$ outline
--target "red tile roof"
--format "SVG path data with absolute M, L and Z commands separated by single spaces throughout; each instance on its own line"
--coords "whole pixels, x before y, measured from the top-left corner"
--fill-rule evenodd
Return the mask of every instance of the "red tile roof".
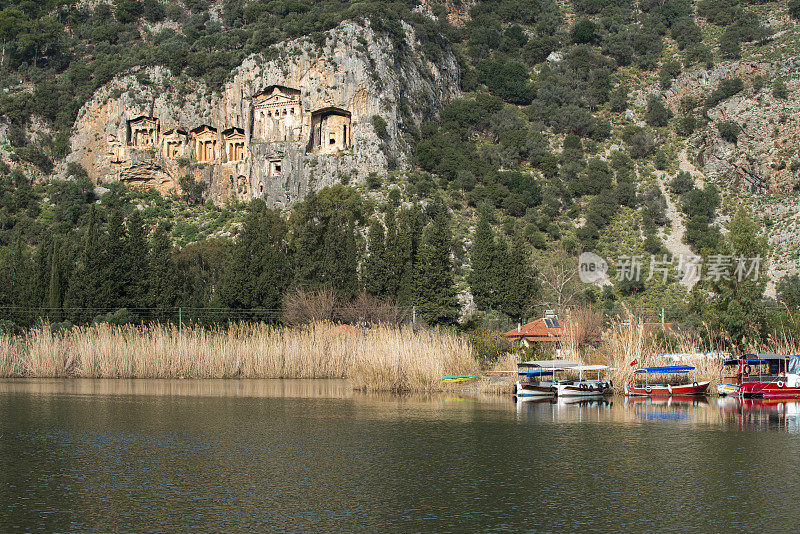
M 565 331 L 566 323 L 558 320 L 552 321 L 549 319 L 547 321 L 559 326 L 548 326 L 544 317 L 537 320 L 523 325 L 518 329 L 514 329 L 503 334 L 511 339 L 518 340 L 525 339 L 529 341 L 561 341 L 561 337 Z

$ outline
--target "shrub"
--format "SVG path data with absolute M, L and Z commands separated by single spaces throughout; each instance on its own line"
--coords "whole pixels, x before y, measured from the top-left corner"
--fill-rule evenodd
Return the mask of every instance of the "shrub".
M 688 137 L 694 133 L 698 125 L 698 119 L 693 115 L 686 115 L 677 119 L 675 126 L 676 133 L 684 137 Z
M 669 157 L 666 151 L 662 147 L 656 151 L 654 163 L 656 169 L 661 170 L 666 170 L 669 165 Z
M 372 124 L 375 132 L 378 137 L 384 140 L 388 138 L 387 121 L 377 114 L 372 116 Z
M 738 125 L 733 121 L 723 121 L 718 124 L 718 128 L 720 136 L 723 140 L 732 143 L 737 143 L 739 133 L 740 129 Z
M 709 108 L 716 106 L 720 102 L 733 96 L 743 90 L 744 85 L 740 77 L 734 77 L 736 78 L 725 79 L 721 81 L 717 89 L 715 89 L 707 99 L 705 105 Z
M 639 129 L 630 139 L 630 153 L 635 158 L 643 158 L 652 154 L 655 149 L 655 141 L 650 133 L 643 129 Z
M 788 12 L 791 18 L 798 20 L 800 19 L 800 0 L 789 0 L 788 5 Z
M 612 112 L 622 112 L 626 110 L 628 105 L 628 88 L 623 84 L 621 84 L 611 93 L 609 101 Z
M 595 42 L 597 39 L 597 25 L 588 18 L 584 17 L 577 22 L 572 28 L 571 33 L 571 39 L 573 43 L 580 44 L 589 44 Z
M 720 55 L 725 59 L 731 59 L 733 60 L 742 58 L 742 52 L 739 35 L 734 27 L 730 27 L 725 30 L 720 38 Z
M 382 184 L 382 180 L 380 176 L 376 173 L 372 172 L 373 173 L 369 173 L 366 179 L 366 183 L 369 189 L 374 190 L 380 188 Z
M 781 99 L 786 99 L 788 96 L 788 88 L 783 80 L 776 80 L 773 84 L 773 97 Z
M 663 63 L 659 71 L 660 82 L 663 89 L 669 89 L 672 84 L 672 80 L 681 74 L 681 63 L 676 60 L 670 60 Z
M 668 125 L 671 113 L 664 105 L 659 97 L 652 94 L 648 99 L 645 120 L 648 124 L 654 127 L 664 127 Z
M 682 195 L 694 189 L 694 181 L 690 173 L 685 171 L 679 171 L 670 183 L 670 188 L 672 192 L 678 195 Z
M 529 75 L 526 66 L 516 61 L 490 60 L 484 60 L 477 64 L 481 82 L 485 83 L 490 92 L 510 103 L 521 105 L 530 104 L 535 95 L 534 89 L 529 82 Z

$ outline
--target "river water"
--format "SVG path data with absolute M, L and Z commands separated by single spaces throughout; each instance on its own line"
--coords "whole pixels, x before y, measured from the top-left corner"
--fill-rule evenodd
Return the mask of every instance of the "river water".
M 0 532 L 127 532 L 478 531 L 568 532 L 575 531 L 797 531 L 796 504 L 800 496 L 800 404 L 712 399 L 632 402 L 620 397 L 589 403 L 514 402 L 506 397 L 368 395 L 351 391 L 344 381 L 0 380 Z

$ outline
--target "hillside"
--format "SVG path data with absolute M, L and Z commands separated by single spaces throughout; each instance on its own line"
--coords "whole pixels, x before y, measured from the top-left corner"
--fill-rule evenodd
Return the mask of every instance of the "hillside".
M 630 309 L 695 325 L 714 323 L 733 340 L 766 334 L 799 304 L 797 279 L 800 149 L 797 118 L 800 59 L 796 2 L 684 0 L 651 1 L 579 0 L 352 2 L 118 0 L 112 3 L 58 1 L 2 4 L 4 27 L 0 137 L 3 208 L 1 240 L 5 265 L 37 264 L 39 283 L 3 293 L 0 305 L 36 302 L 30 317 L 72 304 L 92 312 L 69 318 L 80 322 L 101 308 L 172 308 L 188 302 L 196 309 L 270 309 L 265 318 L 279 317 L 284 293 L 292 287 L 334 287 L 346 301 L 362 289 L 381 299 L 421 308 L 427 322 L 508 325 L 552 307 L 587 305 L 615 314 Z M 184 285 L 167 299 L 144 298 L 153 288 L 107 290 L 114 296 L 77 301 L 72 279 L 86 266 L 87 243 L 97 240 L 98 254 L 108 254 L 115 216 L 120 247 L 137 232 L 154 241 L 159 226 L 175 246 L 170 261 Z M 601 255 L 612 265 L 605 284 L 574 285 L 568 303 L 554 293 L 546 275 L 558 265 L 577 272 L 577 256 L 586 250 Z M 286 271 L 262 297 L 242 297 L 274 260 Z M 252 243 L 269 243 L 277 257 L 245 259 L 236 252 L 247 235 Z M 724 256 L 731 276 L 692 277 L 686 263 L 717 265 Z M 749 281 L 736 279 L 734 257 L 764 258 Z M 640 279 L 626 280 L 631 256 L 642 259 Z M 651 267 L 665 255 L 674 262 L 667 277 Z M 223 281 L 235 264 L 246 271 L 263 260 L 240 280 Z

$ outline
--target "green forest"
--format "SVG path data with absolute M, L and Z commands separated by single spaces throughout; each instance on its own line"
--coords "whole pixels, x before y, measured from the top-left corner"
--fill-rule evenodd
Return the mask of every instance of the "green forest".
M 737 207 L 724 187 L 698 183 L 678 166 L 678 154 L 685 139 L 711 122 L 707 111 L 746 89 L 786 98 L 782 79 L 724 79 L 703 98 L 685 97 L 677 114 L 652 95 L 645 100 L 643 122 L 626 120 L 635 86 L 652 83 L 663 91 L 685 70 L 741 59 L 765 44 L 773 32 L 758 14 L 788 9 L 785 3 L 750 0 L 644 0 L 634 3 L 611 0 L 501 0 L 476 2 L 463 26 L 448 24 L 444 6 L 432 1 L 432 17 L 419 11 L 418 2 L 259 0 L 210 2 L 206 0 L 118 0 L 93 6 L 69 0 L 0 1 L 0 107 L 11 161 L 0 165 L 0 308 L 4 328 L 20 329 L 44 319 L 65 326 L 94 322 L 189 321 L 219 325 L 231 320 L 284 321 L 286 299 L 298 291 L 332 290 L 341 307 L 365 296 L 412 313 L 423 324 L 502 329 L 539 316 L 545 310 L 588 305 L 614 317 L 628 310 L 681 323 L 720 343 L 735 345 L 800 326 L 800 279 L 796 273 L 779 280 L 776 300 L 764 297 L 766 267 L 752 280 L 702 280 L 689 292 L 674 279 L 648 278 L 647 261 L 641 280 L 622 281 L 600 288 L 573 280 L 558 286 L 556 273 L 577 272 L 577 255 L 588 250 L 609 258 L 624 254 L 662 257 L 670 227 L 665 194 L 672 197 L 686 221 L 685 245 L 705 259 L 720 255 L 769 258 L 770 246 L 760 233 L 763 222 Z M 364 20 L 399 43 L 403 40 L 400 21 L 411 23 L 432 62 L 451 46 L 460 61 L 462 97 L 449 103 L 437 118 L 410 132 L 412 167 L 369 177 L 365 184 L 342 184 L 322 190 L 279 212 L 261 202 L 212 204 L 200 183 L 182 182 L 183 193 L 167 196 L 112 185 L 99 193 L 80 167 L 71 165 L 68 181 L 48 178 L 68 153 L 70 129 L 81 106 L 114 76 L 138 66 L 164 66 L 177 76 L 201 80 L 218 91 L 236 66 L 251 53 L 269 54 L 275 43 L 304 36 L 318 41 L 326 30 L 347 19 Z M 734 119 L 713 125 L 726 142 L 736 143 L 740 128 Z M 45 122 L 47 134 L 33 134 L 33 119 Z M 791 0 L 787 14 L 800 17 L 800 3 Z M 475 307 L 462 317 L 467 294 Z M 669 176 L 665 191 L 656 178 Z

